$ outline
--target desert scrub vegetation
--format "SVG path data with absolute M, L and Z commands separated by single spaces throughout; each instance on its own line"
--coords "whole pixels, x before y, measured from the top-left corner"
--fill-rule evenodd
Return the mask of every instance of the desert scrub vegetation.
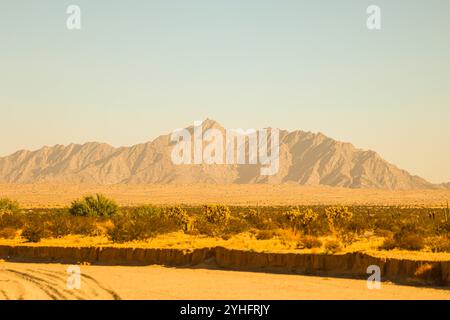
M 0 214 L 7 213 L 17 213 L 20 211 L 20 207 L 18 202 L 7 198 L 1 198 L 0 201 Z
M 390 250 L 395 248 L 415 251 L 423 249 L 425 245 L 424 236 L 424 230 L 416 223 L 407 222 L 409 223 L 405 223 L 399 227 L 398 231 L 394 232 L 393 236 L 386 239 L 381 247 L 383 249 Z
M 308 208 L 302 209 L 296 208 L 288 211 L 283 214 L 286 220 L 288 226 L 292 228 L 295 231 L 310 235 L 314 233 L 318 229 L 314 226 L 319 217 L 318 213 L 312 209 Z
M 93 196 L 87 196 L 82 199 L 80 199 L 73 201 L 69 210 L 70 213 L 75 216 L 83 216 L 106 217 L 113 216 L 119 212 L 119 208 L 115 201 L 104 196 L 100 194 Z
M 100 195 L 95 195 L 76 200 L 68 208 L 58 209 L 39 209 L 25 210 L 16 202 L 9 199 L 0 199 L 0 239 L 22 239 L 23 241 L 36 242 L 49 238 L 59 238 L 71 235 L 100 237 L 119 243 L 134 241 L 150 241 L 157 236 L 172 233 L 184 233 L 196 239 L 212 237 L 226 240 L 241 234 L 258 241 L 269 241 L 276 242 L 288 249 L 313 249 L 322 252 L 336 253 L 349 247 L 354 248 L 353 242 L 377 240 L 375 246 L 382 250 L 419 250 L 431 252 L 450 252 L 450 216 L 446 207 L 438 208 L 361 206 L 344 207 L 340 206 L 299 206 L 295 207 L 277 206 L 227 206 L 216 204 L 201 206 L 158 206 L 150 205 L 135 207 L 119 207 L 113 200 Z
M 228 206 L 220 205 L 206 205 L 203 207 L 203 211 L 201 215 L 197 217 L 196 228 L 200 234 L 203 234 L 209 236 L 223 236 L 227 237 L 226 231 L 230 220 L 231 212 Z
M 163 207 L 159 207 L 148 205 L 121 211 L 119 214 L 113 216 L 111 220 L 112 226 L 107 231 L 108 238 L 114 242 L 122 242 L 151 239 L 157 235 L 171 232 L 180 231 L 188 232 L 192 230 L 192 223 L 190 218 L 185 209 L 179 206 Z
M 312 236 L 303 236 L 299 241 L 297 244 L 297 248 L 302 249 L 307 248 L 305 249 L 321 248 L 323 244 L 321 240 L 316 237 Z
M 326 240 L 324 246 L 325 252 L 329 254 L 334 254 L 339 252 L 342 251 L 342 245 L 340 241 L 336 239 L 332 239 L 330 240 Z
M 193 225 L 192 220 L 185 209 L 179 206 L 172 206 L 163 208 L 162 213 L 162 220 L 166 221 L 169 225 L 173 225 L 180 228 L 186 232 L 192 231 Z

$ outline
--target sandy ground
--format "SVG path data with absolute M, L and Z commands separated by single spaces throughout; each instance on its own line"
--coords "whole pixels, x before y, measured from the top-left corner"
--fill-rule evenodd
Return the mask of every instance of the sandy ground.
M 445 206 L 450 199 L 450 189 L 398 191 L 323 187 L 311 187 L 295 185 L 240 185 L 236 184 L 228 185 L 209 185 L 205 184 L 187 185 L 115 185 L 103 186 L 99 185 L 39 184 L 20 185 L 14 184 L 0 184 L 0 197 L 9 197 L 19 201 L 23 207 L 58 207 L 67 206 L 75 199 L 88 194 L 102 193 L 117 200 L 120 205 L 161 204 L 178 204 L 201 205 L 208 203 L 220 203 L 230 205 L 318 205 L 322 204 L 363 205 L 384 205 Z
M 196 268 L 170 268 L 159 266 L 130 267 L 120 266 L 80 266 L 81 276 L 81 288 L 69 290 L 67 286 L 67 265 L 59 264 L 41 264 L 0 262 L 0 299 L 192 299 L 224 299 L 228 300 L 243 299 L 450 299 L 450 289 L 438 289 L 396 285 L 383 282 L 381 290 L 368 290 L 364 280 L 262 273 L 230 271 Z

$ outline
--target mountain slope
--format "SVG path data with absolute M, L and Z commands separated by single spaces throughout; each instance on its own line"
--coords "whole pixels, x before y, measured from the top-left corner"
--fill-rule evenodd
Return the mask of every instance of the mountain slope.
M 29 183 L 44 182 L 112 184 L 121 183 L 222 183 L 297 183 L 303 185 L 324 185 L 357 188 L 416 189 L 438 187 L 421 178 L 410 174 L 385 161 L 376 152 L 357 149 L 353 145 L 334 140 L 322 134 L 299 131 L 289 132 L 280 130 L 280 162 L 278 174 L 271 176 L 260 176 L 260 165 L 174 165 L 171 160 L 171 152 L 174 146 L 170 139 L 170 134 L 161 136 L 150 142 L 129 147 L 115 148 L 107 144 L 97 143 L 87 143 L 83 145 L 76 145 L 45 147 L 35 151 L 19 151 L 9 156 L 0 158 L 0 183 Z M 212 127 L 224 133 L 224 128 L 212 120 L 204 120 L 203 131 Z M 192 126 L 186 129 L 192 132 Z

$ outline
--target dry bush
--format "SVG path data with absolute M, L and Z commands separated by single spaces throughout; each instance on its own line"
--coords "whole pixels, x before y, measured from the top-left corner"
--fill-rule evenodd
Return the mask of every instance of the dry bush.
M 273 230 L 258 230 L 256 234 L 256 239 L 259 240 L 269 240 L 273 238 L 277 235 L 277 232 Z
M 300 210 L 299 208 L 295 208 L 288 211 L 283 214 L 284 218 L 285 218 L 287 223 L 293 230 L 298 231 L 304 234 L 312 234 L 315 230 L 315 224 L 318 220 L 319 214 L 311 209 L 304 209 Z
M 167 226 L 173 224 L 175 229 L 181 228 L 183 231 L 187 232 L 192 231 L 193 225 L 192 221 L 187 213 L 187 211 L 179 206 L 174 206 L 168 207 L 160 211 L 161 218 L 165 220 Z M 153 207 L 154 212 L 157 214 L 158 209 Z
M 266 212 L 263 212 L 261 208 L 253 209 L 255 208 L 251 208 L 246 211 L 240 212 L 237 216 L 242 219 L 248 224 L 249 228 L 254 228 L 260 230 L 271 230 L 278 229 L 284 220 L 281 213 L 276 210 L 277 209 L 271 208 L 267 208 L 270 209 Z
M 180 230 L 181 229 L 186 229 L 190 222 L 188 217 L 186 211 L 178 207 L 162 208 L 151 206 L 143 206 L 131 210 L 125 211 L 111 218 L 112 226 L 107 228 L 107 235 L 109 239 L 115 242 L 124 242 L 138 240 L 144 240 L 155 237 L 156 235 Z
M 71 216 L 70 216 L 63 214 L 55 213 L 57 214 L 52 214 L 51 217 L 49 225 L 49 230 L 52 235 L 53 236 L 57 238 L 60 237 L 68 235 L 72 233 Z
M 224 235 L 229 236 L 234 235 L 248 231 L 249 227 L 247 222 L 244 220 L 238 217 L 230 217 L 230 218 L 223 231 Z
M 380 249 L 390 250 L 396 248 L 406 250 L 414 251 L 418 251 L 424 248 L 425 244 L 423 237 L 418 235 L 410 234 L 409 235 L 405 235 L 400 238 L 396 238 L 394 235 L 394 238 L 390 238 L 386 239 L 380 247 Z
M 394 233 L 392 237 L 386 238 L 384 242 L 380 247 L 380 249 L 390 250 L 395 248 L 407 250 L 416 251 L 423 249 L 425 245 L 424 236 L 425 232 L 423 227 L 419 226 L 417 222 L 407 222 L 400 225 Z
M 422 236 L 414 235 L 408 235 L 401 239 L 401 241 L 397 241 L 398 247 L 402 249 L 414 251 L 416 251 L 420 250 L 424 248 L 424 240 Z
M 26 215 L 22 212 L 19 212 L 15 213 L 8 211 L 2 211 L 4 212 L 0 212 L 0 228 L 4 228 L 9 227 L 19 229 L 23 228 L 26 223 L 27 217 L 26 219 Z
M 38 242 L 42 239 L 51 237 L 52 235 L 50 226 L 51 222 L 49 218 L 49 214 L 45 212 L 40 213 L 36 212 L 30 212 L 25 215 L 26 217 L 25 224 L 22 230 L 21 236 L 30 242 Z
M 331 239 L 333 240 L 326 240 L 324 244 L 325 253 L 332 254 L 342 251 L 342 245 L 340 241 L 336 239 Z
M 357 236 L 354 232 L 350 231 L 345 231 L 347 232 L 340 233 L 338 236 L 339 240 L 340 240 L 344 247 L 346 247 L 352 244 L 357 241 L 358 237 Z
M 227 224 L 231 214 L 230 210 L 228 206 L 220 205 L 208 205 L 204 206 L 204 216 L 207 222 L 214 224 Z
M 0 238 L 5 239 L 14 239 L 16 238 L 18 234 L 18 230 L 14 228 L 9 227 L 5 227 L 7 228 L 0 229 Z
M 228 237 L 227 233 L 227 229 L 229 225 L 231 214 L 230 210 L 227 206 L 219 205 L 206 205 L 203 209 L 203 213 L 199 216 L 195 222 L 195 227 L 199 233 L 209 236 L 223 236 Z
M 0 228 L 14 228 L 19 229 L 23 227 L 25 223 L 25 219 L 24 214 L 20 208 L 18 202 L 11 200 L 7 198 L 2 198 L 0 201 Z
M 392 250 L 396 248 L 398 246 L 393 238 L 394 237 L 386 237 L 383 242 L 379 247 L 379 249 L 384 250 Z
M 107 219 L 106 220 L 100 219 L 93 217 L 70 217 L 70 234 L 75 234 L 87 236 L 103 236 L 107 233 L 104 227 L 103 229 L 103 224 L 107 224 L 111 221 Z
M 288 246 L 292 245 L 293 244 L 297 245 L 301 238 L 301 236 L 293 230 L 291 229 L 280 229 L 276 231 L 277 235 L 277 237 L 283 245 Z
M 42 238 L 46 235 L 43 229 L 38 227 L 39 226 L 26 226 L 22 232 L 21 236 L 29 242 L 35 243 L 40 242 Z
M 297 245 L 297 248 L 302 249 L 306 248 L 307 249 L 318 248 L 322 247 L 323 244 L 321 240 L 316 237 L 312 236 L 305 236 L 301 238 Z
M 406 223 L 400 227 L 399 231 L 395 233 L 393 238 L 396 243 L 398 248 L 409 250 L 421 250 L 425 245 L 424 241 L 423 232 L 422 228 L 415 223 Z
M 276 216 L 276 212 L 275 212 L 270 216 L 268 216 L 264 214 L 258 209 L 258 210 L 251 208 L 246 212 L 237 215 L 247 223 L 249 227 L 255 228 L 261 230 L 268 230 L 276 228 L 277 226 L 272 220 L 272 216 Z
M 58 212 L 50 213 L 44 216 L 47 221 L 47 228 L 49 232 L 52 236 L 57 238 L 72 234 L 73 235 L 95 236 L 104 235 L 104 233 L 98 226 L 101 221 L 104 221 L 104 219 L 98 218 L 91 216 L 74 216 L 70 215 L 67 211 L 56 211 Z
M 130 212 L 126 212 L 115 216 L 112 220 L 114 226 L 107 230 L 107 236 L 111 241 L 116 242 L 125 242 L 137 240 L 145 240 L 154 237 L 158 232 L 159 226 L 161 223 L 161 219 L 152 216 L 146 217 L 138 216 Z
M 394 234 L 393 232 L 388 230 L 382 229 L 375 229 L 374 231 L 374 235 L 381 237 L 388 238 L 392 238 Z
M 446 237 L 438 236 L 434 236 L 436 237 L 431 237 L 427 238 L 425 242 L 428 248 L 433 252 L 450 252 L 450 239 Z
M 203 217 L 199 217 L 194 223 L 194 227 L 200 234 L 213 237 L 220 236 L 222 235 L 225 228 L 224 226 L 218 225 L 211 223 L 210 223 L 205 219 Z
M 0 214 L 3 213 L 7 212 L 12 213 L 17 213 L 20 211 L 20 207 L 18 202 L 7 198 L 1 198 L 0 201 Z
M 338 206 L 333 207 L 329 207 L 325 209 L 325 214 L 327 221 L 329 229 L 332 234 L 340 234 L 345 232 L 348 225 L 353 219 L 353 213 L 346 207 Z
M 439 235 L 446 235 L 450 234 L 450 220 L 442 220 L 438 225 L 437 223 L 436 229 L 436 233 Z

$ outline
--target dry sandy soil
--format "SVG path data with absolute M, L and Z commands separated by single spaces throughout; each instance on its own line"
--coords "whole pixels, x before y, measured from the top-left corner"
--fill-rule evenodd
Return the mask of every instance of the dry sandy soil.
M 229 300 L 242 299 L 450 299 L 450 290 L 395 285 L 390 283 L 383 283 L 381 290 L 367 290 L 366 280 L 361 280 L 292 275 L 230 271 L 196 268 L 170 268 L 158 266 L 135 267 L 115 266 L 81 266 L 82 281 L 80 290 L 68 290 L 66 286 L 68 274 L 66 272 L 68 265 L 0 262 L 0 299 L 225 299 Z
M 386 205 L 443 206 L 450 200 L 450 189 L 428 190 L 397 191 L 324 187 L 310 187 L 295 185 L 194 185 L 112 185 L 108 186 L 90 185 L 29 184 L 31 185 L 0 184 L 0 197 L 9 197 L 19 201 L 23 207 L 61 207 L 70 205 L 71 201 L 87 194 L 102 193 L 117 200 L 120 205 L 161 204 L 179 204 L 202 205 L 206 203 L 220 203 L 230 205 L 315 205 L 324 204 L 361 205 Z

